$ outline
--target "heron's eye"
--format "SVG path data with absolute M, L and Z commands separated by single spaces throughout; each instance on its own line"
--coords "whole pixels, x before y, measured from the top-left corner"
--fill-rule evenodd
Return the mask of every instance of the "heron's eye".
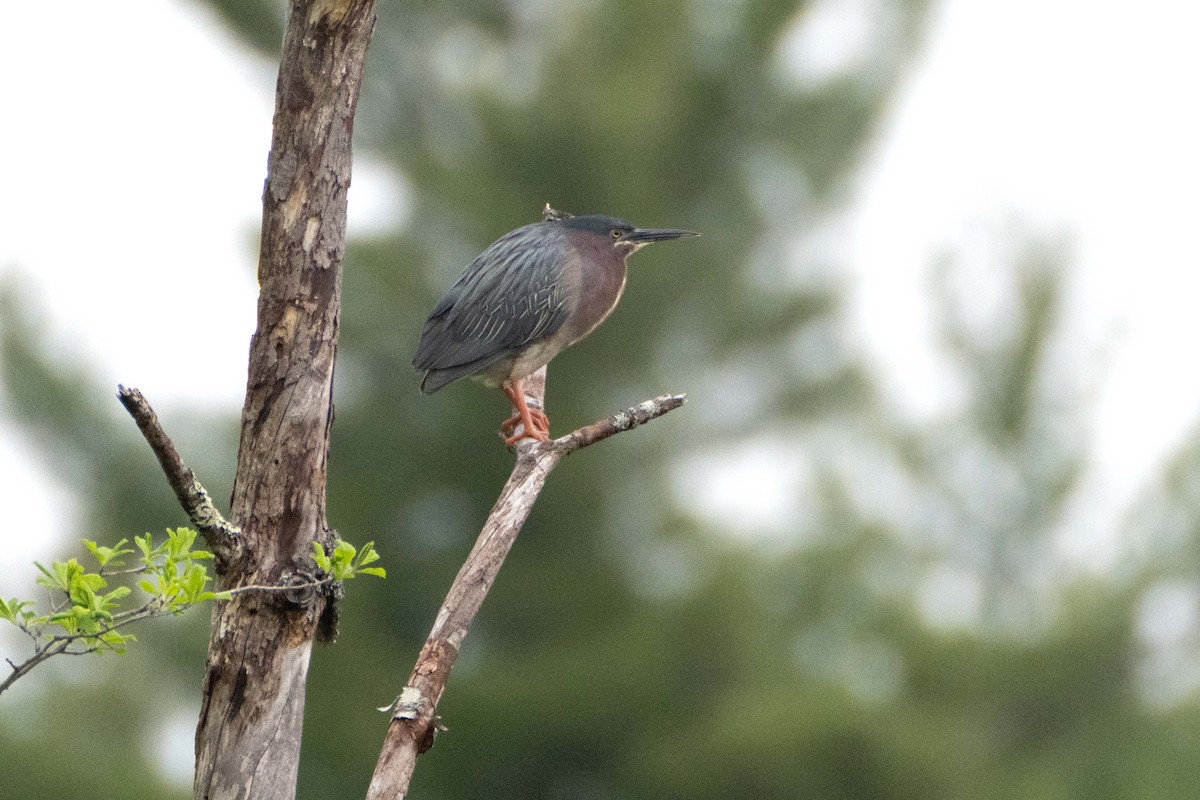
M 623 236 L 623 232 L 617 228 L 611 229 L 611 235 L 614 239 L 618 239 Z

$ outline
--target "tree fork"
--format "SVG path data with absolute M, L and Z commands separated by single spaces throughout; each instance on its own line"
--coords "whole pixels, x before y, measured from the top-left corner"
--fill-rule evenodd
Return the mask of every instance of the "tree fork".
M 397 800 L 407 794 L 418 756 L 430 748 L 441 725 L 435 713 L 455 662 L 471 626 L 544 485 L 549 473 L 566 455 L 650 421 L 685 404 L 685 395 L 662 395 L 542 444 L 527 438 L 516 442 L 517 461 L 465 562 L 452 583 L 403 691 L 388 710 L 392 717 L 366 796 L 367 800 Z M 540 407 L 544 406 L 545 367 L 524 381 L 528 404 Z

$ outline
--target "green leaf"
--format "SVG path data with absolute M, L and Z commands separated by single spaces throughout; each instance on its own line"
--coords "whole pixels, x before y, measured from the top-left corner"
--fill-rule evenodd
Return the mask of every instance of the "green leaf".
M 125 654 L 126 650 L 123 645 L 129 642 L 136 640 L 134 636 L 130 634 L 124 634 L 114 631 L 107 631 L 96 638 L 109 647 L 118 654 Z
M 356 562 L 358 566 L 364 566 L 380 559 L 382 557 L 374 550 L 374 542 L 372 541 L 366 543 L 360 548 L 358 558 Z
M 143 536 L 134 538 L 135 543 L 142 554 L 139 560 L 142 564 L 149 568 L 153 569 L 155 565 L 155 561 L 162 551 L 162 547 L 156 548 L 153 544 L 152 534 L 147 533 Z
M 73 635 L 79 632 L 79 627 L 76 615 L 73 609 L 52 614 L 48 619 L 48 623 L 59 626 L 69 635 Z
M 80 566 L 80 571 L 71 575 L 74 586 L 84 586 L 93 591 L 103 588 L 108 584 L 101 574 L 83 572 Z
M 190 564 L 181 581 L 185 600 L 190 603 L 199 602 L 205 586 L 210 580 L 205 568 L 198 564 Z
M 36 583 L 51 589 L 58 589 L 64 591 L 68 591 L 69 586 L 64 575 L 60 576 L 59 571 L 60 562 L 55 562 L 52 564 L 53 570 L 48 569 L 39 562 L 34 561 L 34 565 L 43 575 L 40 577 L 36 578 Z
M 348 564 L 352 563 L 356 552 L 356 548 L 348 542 L 343 540 L 338 542 L 333 553 L 333 560 L 335 564 Z
M 100 546 L 94 541 L 85 539 L 81 541 L 93 555 L 101 568 L 108 566 L 123 566 L 122 556 L 136 552 L 127 548 L 121 549 L 129 541 L 123 538 L 112 547 Z
M 321 570 L 327 573 L 332 573 L 332 564 L 323 547 L 319 542 L 314 541 L 313 546 L 314 552 L 313 559 Z
M 77 625 L 82 632 L 89 634 L 96 634 L 101 632 L 102 626 L 102 620 L 89 609 L 77 606 L 74 609 Z
M 337 580 L 344 580 L 353 576 L 353 567 L 356 550 L 354 546 L 345 541 L 339 541 L 334 550 L 331 559 L 332 567 L 329 571 Z
M 24 618 L 31 612 L 22 612 L 25 607 L 31 605 L 31 601 L 24 601 L 14 598 L 7 601 L 0 597 L 0 617 L 16 624 L 18 615 Z
M 106 612 L 118 606 L 118 602 L 130 594 L 132 590 L 128 587 L 123 586 L 115 588 L 113 591 L 103 595 L 98 598 L 99 608 Z
M 171 558 L 177 561 L 186 560 L 197 535 L 196 531 L 186 528 L 167 529 L 166 551 Z
M 94 590 L 86 583 L 76 581 L 72 587 L 69 593 L 71 601 L 80 607 L 90 609 L 94 607 L 96 602 L 96 596 Z
M 130 594 L 132 590 L 128 587 L 122 586 L 116 588 L 112 591 L 104 595 L 104 599 L 114 601 L 122 599 Z
M 361 567 L 355 572 L 362 574 L 372 575 L 381 578 L 386 578 L 386 570 L 381 567 Z

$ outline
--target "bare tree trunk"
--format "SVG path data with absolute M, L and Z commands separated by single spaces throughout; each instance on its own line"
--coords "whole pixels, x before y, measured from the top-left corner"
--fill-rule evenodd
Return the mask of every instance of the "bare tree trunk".
M 259 270 L 258 326 L 252 342 L 231 515 L 241 540 L 217 566 L 224 588 L 250 584 L 284 584 L 309 562 L 313 540 L 328 538 L 325 510 L 326 468 L 332 410 L 332 389 L 338 325 L 347 195 L 351 174 L 351 138 L 365 55 L 374 24 L 373 0 L 292 0 L 278 79 L 274 130 L 266 184 Z M 215 606 L 201 713 L 196 735 L 195 798 L 294 798 L 298 768 L 307 672 L 313 639 L 327 600 L 317 595 L 305 605 L 276 592 L 249 592 Z

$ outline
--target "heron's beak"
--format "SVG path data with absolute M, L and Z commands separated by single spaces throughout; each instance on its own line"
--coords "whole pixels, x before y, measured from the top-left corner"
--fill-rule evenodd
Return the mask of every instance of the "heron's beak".
M 684 230 L 664 229 L 644 229 L 636 228 L 625 237 L 625 241 L 641 244 L 678 239 L 683 237 L 698 236 L 698 233 Z

